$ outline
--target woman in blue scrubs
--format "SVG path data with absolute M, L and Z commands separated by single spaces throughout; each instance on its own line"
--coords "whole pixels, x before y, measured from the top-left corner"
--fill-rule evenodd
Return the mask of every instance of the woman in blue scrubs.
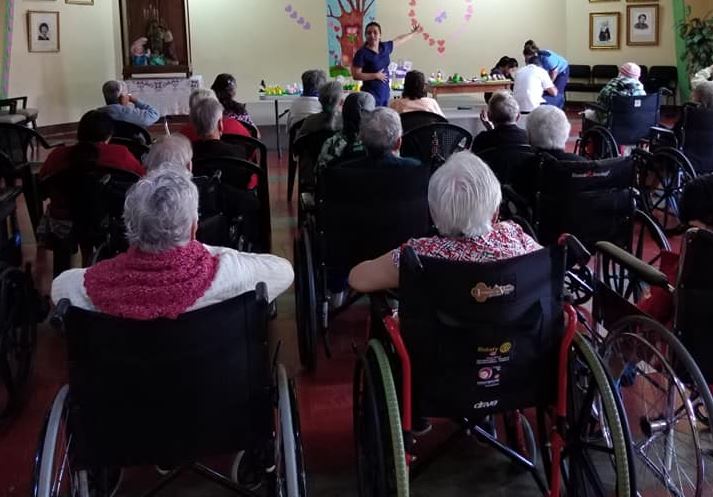
M 547 104 L 556 106 L 560 108 L 564 108 L 564 102 L 565 88 L 569 79 L 569 63 L 564 57 L 550 50 L 540 49 L 533 40 L 529 40 L 524 44 L 523 53 L 526 63 L 528 62 L 530 58 L 537 57 L 541 65 L 548 73 L 558 91 L 556 96 L 545 94 L 543 96 Z
M 377 106 L 388 106 L 390 91 L 388 68 L 390 61 L 390 55 L 394 47 L 399 45 L 411 39 L 421 28 L 419 24 L 414 22 L 410 33 L 398 36 L 390 41 L 381 42 L 381 26 L 375 22 L 371 22 L 366 25 L 365 33 L 366 43 L 356 53 L 353 59 L 351 68 L 352 76 L 355 80 L 360 80 L 364 82 L 360 91 L 371 93 L 374 97 Z

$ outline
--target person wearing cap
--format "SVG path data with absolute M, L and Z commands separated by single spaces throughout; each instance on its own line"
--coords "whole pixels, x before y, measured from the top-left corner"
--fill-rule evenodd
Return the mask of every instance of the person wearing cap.
M 631 61 L 620 65 L 618 75 L 607 83 L 600 92 L 597 99 L 597 104 L 601 106 L 605 109 L 609 109 L 611 105 L 612 97 L 619 96 L 645 96 L 646 92 L 643 85 L 640 81 L 641 67 Z M 606 123 L 608 116 L 607 112 L 588 110 L 585 113 L 585 120 L 593 121 L 597 123 Z

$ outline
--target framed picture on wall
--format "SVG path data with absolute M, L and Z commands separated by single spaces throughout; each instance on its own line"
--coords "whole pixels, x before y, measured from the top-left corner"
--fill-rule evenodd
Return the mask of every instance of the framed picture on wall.
M 60 37 L 59 12 L 55 11 L 27 11 L 28 48 L 29 52 L 59 52 L 60 46 Z
M 92 5 L 94 4 L 94 0 L 65 0 L 65 3 L 70 4 L 88 5 Z
M 647 4 L 645 5 L 627 5 L 627 45 L 633 46 L 646 45 L 659 45 L 659 4 Z
M 620 49 L 620 12 L 600 12 L 589 14 L 590 22 L 589 36 L 590 40 L 590 49 Z

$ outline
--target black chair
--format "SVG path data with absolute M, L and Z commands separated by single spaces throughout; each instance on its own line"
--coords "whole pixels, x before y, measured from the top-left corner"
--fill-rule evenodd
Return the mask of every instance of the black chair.
M 126 121 L 114 120 L 113 123 L 114 126 L 113 137 L 126 139 L 135 141 L 146 146 L 150 146 L 153 141 L 149 132 L 146 128 Z
M 398 246 L 410 238 L 425 236 L 430 227 L 427 188 L 430 171 L 429 167 L 360 168 L 345 166 L 335 165 L 326 169 L 321 175 L 316 194 L 316 205 L 307 214 L 294 242 L 295 296 L 301 362 L 311 371 L 317 366 L 317 339 L 321 334 L 329 356 L 328 327 L 329 319 L 345 309 L 361 296 L 353 294 L 346 304 L 332 311 L 328 305 L 330 293 L 338 293 L 345 290 L 348 271 L 359 262 L 377 257 Z
M 567 92 L 592 92 L 592 68 L 588 65 L 583 65 L 569 64 L 569 80 L 565 88 L 565 96 Z
M 315 173 L 315 167 L 323 145 L 336 132 L 332 130 L 324 130 L 297 137 L 293 144 L 293 152 L 297 158 L 298 182 L 298 196 L 305 192 L 314 192 L 316 182 Z M 288 198 L 290 198 L 289 191 Z
M 520 185 L 531 183 L 536 177 L 538 164 L 541 156 L 529 145 L 506 145 L 508 146 L 494 147 L 479 151 L 476 155 L 482 159 L 491 169 L 502 184 L 513 185 L 516 191 L 520 191 Z
M 234 157 L 194 158 L 193 167 L 194 175 L 198 176 L 213 177 L 219 172 L 220 196 L 221 201 L 220 212 L 228 218 L 232 228 L 231 240 L 236 241 L 242 238 L 247 245 L 243 247 L 231 246 L 257 252 L 270 252 L 272 245 L 269 197 L 269 187 L 266 171 L 255 163 Z M 253 177 L 257 177 L 257 187 L 254 191 L 247 188 Z
M 640 75 L 639 80 L 646 88 L 646 84 L 648 79 L 648 67 L 645 65 L 640 65 Z
M 250 134 L 251 137 L 255 139 L 259 139 L 260 135 L 258 128 L 255 125 L 245 121 L 240 120 L 239 122 L 247 129 Z
M 417 256 L 410 246 L 401 251 L 398 298 L 398 319 L 382 295 L 372 295 L 371 339 L 356 365 L 354 377 L 354 430 L 357 447 L 359 485 L 366 495 L 388 495 L 387 488 L 398 494 L 408 495 L 409 471 L 416 475 L 420 458 L 415 459 L 414 419 L 429 417 L 453 419 L 464 435 L 473 435 L 510 459 L 514 465 L 529 472 L 543 495 L 559 494 L 558 487 L 570 495 L 628 495 L 635 486 L 628 455 L 628 426 L 620 411 L 618 398 L 609 386 L 609 378 L 588 339 L 575 331 L 576 313 L 563 297 L 564 250 L 557 246 L 507 260 L 479 264 Z M 516 436 L 504 443 L 482 427 L 487 416 L 501 413 L 514 419 Z M 539 438 L 519 410 L 535 407 Z M 546 471 L 544 476 L 535 460 L 538 456 L 538 440 Z M 549 427 L 556 417 L 562 423 L 557 436 Z M 380 442 L 388 434 L 388 443 Z M 564 325 L 565 313 L 570 321 Z
M 296 137 L 305 119 L 301 119 L 293 124 L 288 131 L 288 175 L 287 198 L 289 203 L 292 199 L 295 179 L 297 174 L 297 168 L 298 164 L 295 156 L 294 143 Z
M 404 134 L 405 133 L 415 128 L 435 123 L 447 123 L 448 121 L 445 117 L 435 113 L 427 111 L 412 111 L 399 114 Z
M 143 158 L 149 151 L 149 146 L 137 140 L 113 136 L 110 138 L 110 143 L 114 144 L 121 145 L 127 148 L 136 159 L 141 163 Z
M 657 93 L 663 88 L 669 91 L 666 95 L 673 97 L 673 104 L 676 105 L 676 96 L 678 85 L 678 69 L 674 66 L 653 66 L 649 68 L 645 84 L 646 93 Z
M 45 423 L 35 461 L 34 486 L 37 496 L 65 495 L 63 489 L 72 489 L 102 468 L 157 464 L 176 467 L 145 495 L 153 495 L 186 470 L 191 470 L 243 495 L 256 495 L 234 481 L 195 461 L 205 456 L 232 453 L 241 450 L 254 454 L 256 466 L 276 495 L 305 496 L 305 487 L 297 410 L 292 383 L 288 380 L 283 366 L 271 360 L 267 338 L 267 288 L 261 282 L 255 290 L 215 305 L 184 314 L 175 319 L 137 320 L 123 319 L 71 307 L 68 300 L 61 301 L 53 318 L 56 325 L 64 324 L 68 349 L 69 383 L 59 390 Z M 96 492 L 88 495 L 106 495 L 100 481 Z
M 591 92 L 598 92 L 612 79 L 618 76 L 618 67 L 615 65 L 594 65 L 592 68 L 592 79 Z
M 256 163 L 265 171 L 269 179 L 267 148 L 263 142 L 255 138 L 232 134 L 222 134 L 220 140 L 235 146 L 241 153 L 239 158 Z
M 12 97 L 0 99 L 0 122 L 7 122 L 13 124 L 30 125 L 33 129 L 37 128 L 37 119 L 39 111 L 35 108 L 27 108 L 28 96 L 21 97 Z
M 471 148 L 472 136 L 466 129 L 447 123 L 435 123 L 410 130 L 402 136 L 401 155 L 405 157 L 411 157 L 419 159 L 422 163 L 428 165 L 433 172 L 441 165 L 454 153 Z

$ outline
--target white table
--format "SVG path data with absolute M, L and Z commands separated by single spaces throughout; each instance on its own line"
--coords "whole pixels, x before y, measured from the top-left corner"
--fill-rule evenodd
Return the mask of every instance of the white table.
M 149 104 L 158 109 L 163 116 L 172 115 L 189 115 L 189 97 L 192 91 L 203 87 L 203 79 L 201 75 L 195 75 L 188 78 L 140 78 L 124 80 L 130 93 L 141 101 Z

